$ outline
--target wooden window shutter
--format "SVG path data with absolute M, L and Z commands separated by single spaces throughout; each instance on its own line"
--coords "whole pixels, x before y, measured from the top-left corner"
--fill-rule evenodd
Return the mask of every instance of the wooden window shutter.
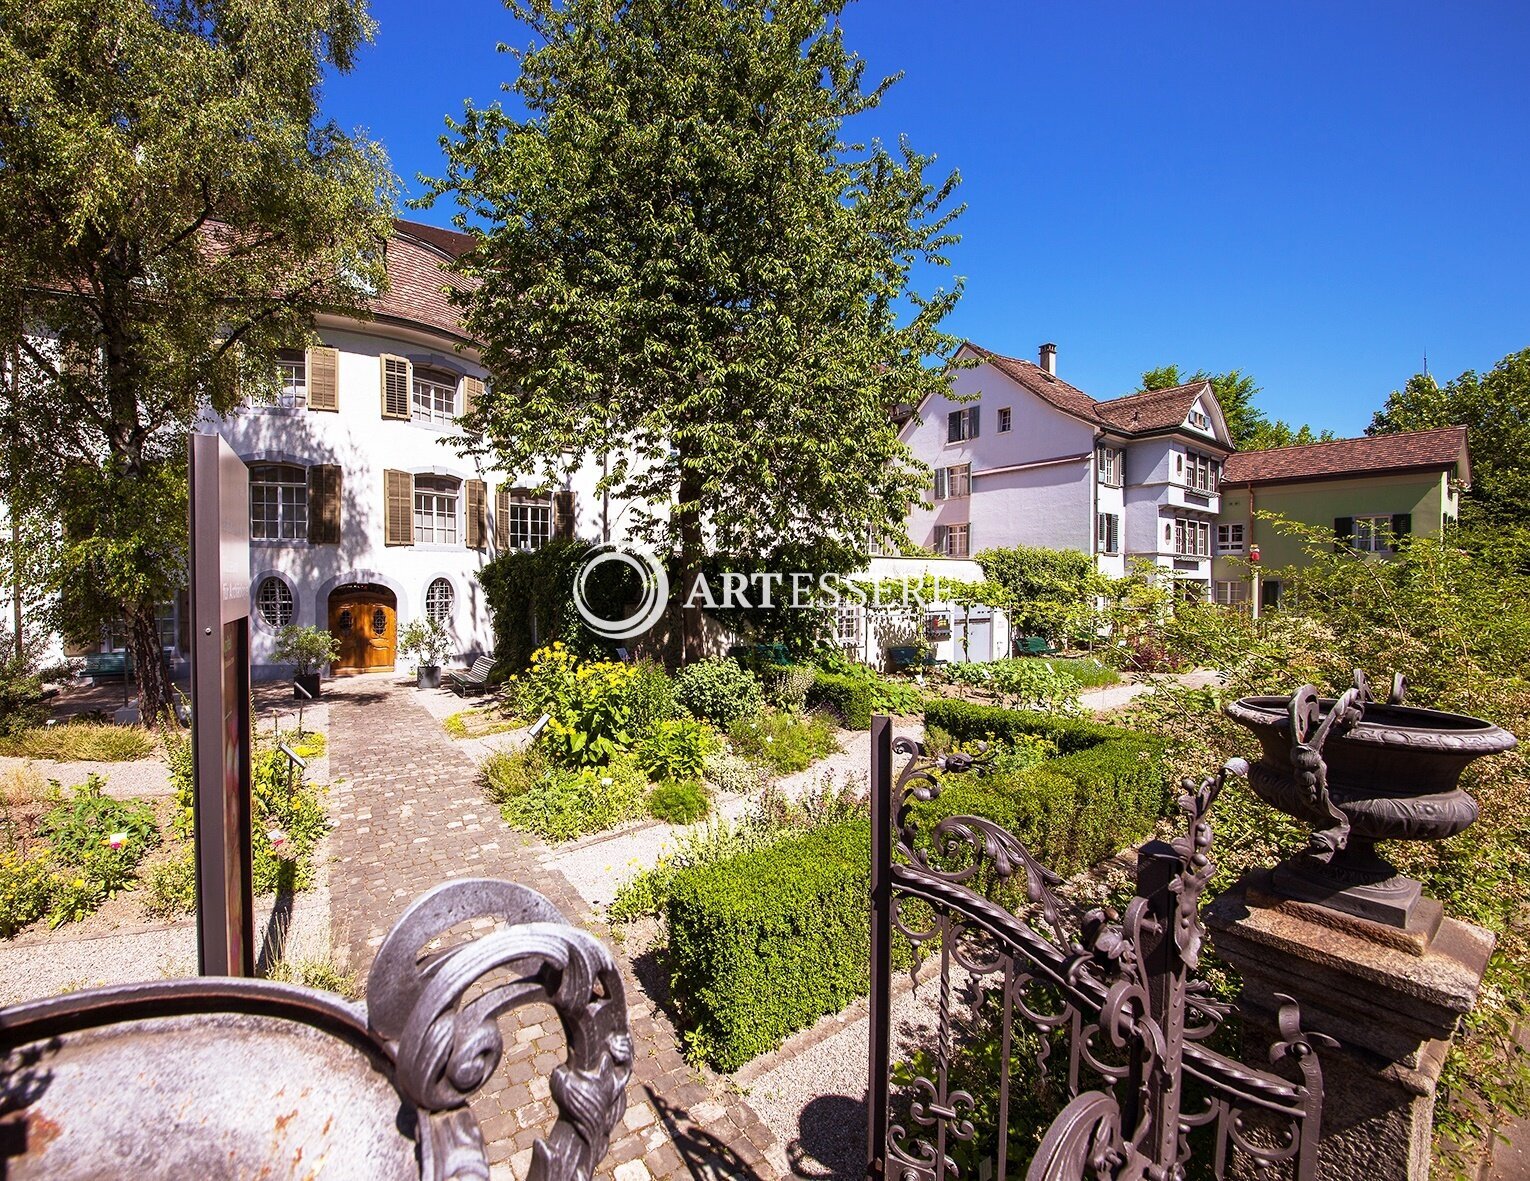
M 1350 517 L 1337 517 L 1334 522 L 1334 552 L 1341 552 L 1351 546 L 1354 534 L 1354 519 Z
M 947 498 L 947 487 L 948 485 L 946 468 L 937 468 L 935 475 L 935 500 L 942 500 Z
M 336 544 L 340 543 L 342 478 L 340 465 L 322 464 L 308 467 L 308 541 L 317 544 Z
M 382 407 L 382 417 L 407 420 L 411 417 L 412 365 L 408 359 L 385 354 L 380 357 Z
M 501 484 L 496 490 L 494 532 L 494 542 L 496 550 L 503 552 L 509 548 L 510 504 L 512 489 L 507 485 Z
M 338 411 L 338 350 L 325 347 L 315 347 L 308 350 L 306 356 L 306 378 L 308 407 L 313 410 Z
M 1393 544 L 1395 548 L 1406 538 L 1411 534 L 1411 513 L 1392 514 L 1391 521 L 1391 531 L 1393 535 Z
M 464 378 L 462 384 L 462 400 L 461 415 L 466 416 L 471 414 L 484 393 L 484 383 L 481 379 L 469 376 Z
M 553 537 L 559 539 L 572 539 L 575 535 L 575 495 L 573 491 L 558 491 L 553 496 Z
M 485 547 L 487 539 L 486 500 L 487 496 L 487 484 L 481 480 L 466 480 L 465 484 L 466 494 L 466 547 L 470 549 L 481 549 Z
M 385 545 L 412 545 L 414 541 L 413 518 L 413 476 L 409 472 L 385 470 Z

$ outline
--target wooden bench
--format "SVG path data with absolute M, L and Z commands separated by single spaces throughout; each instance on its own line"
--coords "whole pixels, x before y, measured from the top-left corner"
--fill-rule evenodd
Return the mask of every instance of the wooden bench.
M 492 656 L 483 656 L 475 660 L 471 668 L 464 672 L 448 671 L 445 676 L 448 686 L 460 696 L 483 693 L 487 687 L 487 681 L 494 667 L 494 660 Z
M 1046 637 L 1037 635 L 1016 637 L 1014 644 L 1014 652 L 1016 656 L 1046 656 L 1055 654 L 1058 650 L 1051 646 Z

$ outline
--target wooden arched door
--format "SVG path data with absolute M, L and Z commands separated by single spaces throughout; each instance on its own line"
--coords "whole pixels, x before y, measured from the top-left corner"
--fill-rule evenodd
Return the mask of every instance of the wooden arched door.
M 361 588 L 340 588 L 329 596 L 329 630 L 339 643 L 340 655 L 333 665 L 335 674 L 393 671 L 396 658 L 396 596 L 385 588 L 369 586 Z

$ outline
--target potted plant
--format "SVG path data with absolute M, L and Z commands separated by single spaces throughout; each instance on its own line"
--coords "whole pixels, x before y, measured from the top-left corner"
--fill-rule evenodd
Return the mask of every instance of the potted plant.
M 404 628 L 399 637 L 399 650 L 406 655 L 419 654 L 416 666 L 417 684 L 419 688 L 439 688 L 441 680 L 441 665 L 449 647 L 449 637 L 443 625 L 435 619 L 415 619 Z
M 294 665 L 294 697 L 317 698 L 320 693 L 320 678 L 322 668 L 337 659 L 340 654 L 339 644 L 327 630 L 289 624 L 279 630 L 273 654 L 274 660 L 279 663 L 290 663 Z

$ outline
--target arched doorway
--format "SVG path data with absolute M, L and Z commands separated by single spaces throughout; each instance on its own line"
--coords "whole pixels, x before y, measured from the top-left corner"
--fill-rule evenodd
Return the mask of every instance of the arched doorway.
M 329 630 L 339 643 L 340 655 L 332 667 L 335 674 L 394 671 L 397 638 L 395 594 L 386 587 L 375 584 L 346 584 L 331 590 L 328 600 Z

